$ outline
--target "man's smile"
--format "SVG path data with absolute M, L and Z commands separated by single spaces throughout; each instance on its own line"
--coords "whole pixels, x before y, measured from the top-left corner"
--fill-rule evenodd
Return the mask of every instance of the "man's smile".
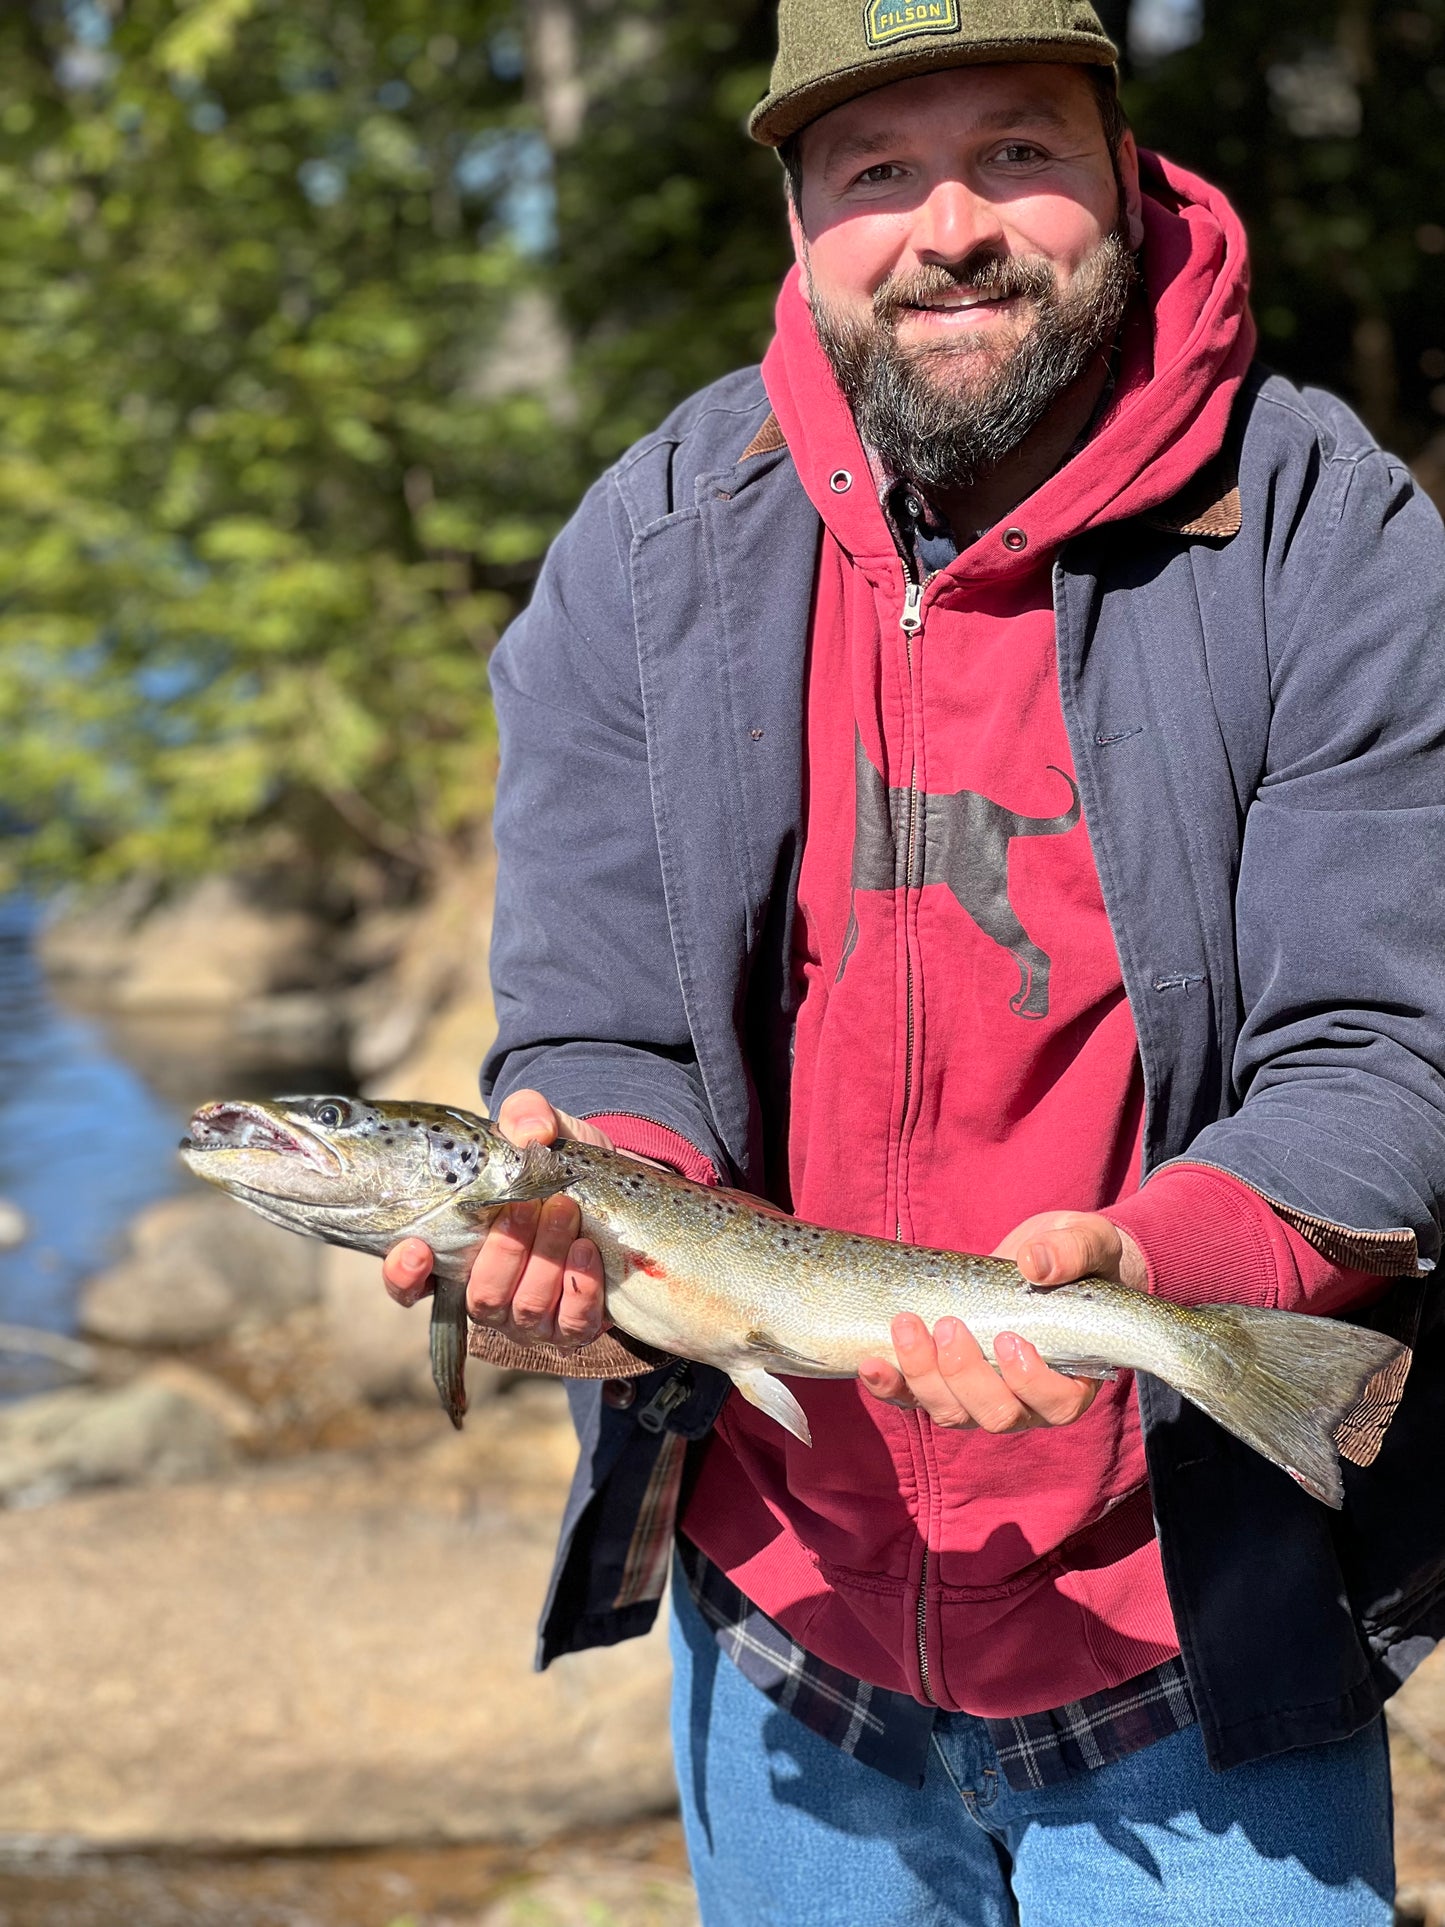
M 894 328 L 920 328 L 929 332 L 941 330 L 954 331 L 978 329 L 1002 317 L 1011 315 L 1020 307 L 1023 297 L 1017 295 L 993 296 L 961 290 L 956 293 L 931 297 L 924 300 L 900 304 L 895 317 Z

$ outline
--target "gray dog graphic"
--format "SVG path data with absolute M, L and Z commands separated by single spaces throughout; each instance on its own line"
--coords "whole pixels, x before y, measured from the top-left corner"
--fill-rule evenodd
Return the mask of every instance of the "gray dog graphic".
M 1020 815 L 973 791 L 920 795 L 909 840 L 909 789 L 889 787 L 867 758 L 860 737 L 855 737 L 856 826 L 850 890 L 895 890 L 944 883 L 980 931 L 1011 954 L 1020 972 L 1019 990 L 1008 1000 L 1011 1011 L 1026 1019 L 1048 1015 L 1050 958 L 1029 936 L 1012 907 L 1008 891 L 1008 854 L 1013 838 L 1064 834 L 1076 827 L 1081 818 L 1080 792 L 1066 772 L 1049 765 L 1069 786 L 1074 800 L 1067 813 L 1046 819 Z M 840 982 L 859 936 L 856 909 L 850 900 L 850 915 L 836 981 Z

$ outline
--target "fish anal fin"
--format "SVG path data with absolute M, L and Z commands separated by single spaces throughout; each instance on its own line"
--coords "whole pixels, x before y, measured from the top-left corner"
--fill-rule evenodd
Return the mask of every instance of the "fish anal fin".
M 780 1380 L 760 1369 L 730 1373 L 734 1386 L 747 1401 L 773 1419 L 803 1444 L 811 1447 L 812 1440 L 807 1418 L 796 1398 Z
M 1111 1382 L 1117 1381 L 1119 1372 L 1117 1368 L 1101 1358 L 1084 1356 L 1069 1358 L 1048 1357 L 1045 1362 L 1053 1370 L 1065 1376 Z

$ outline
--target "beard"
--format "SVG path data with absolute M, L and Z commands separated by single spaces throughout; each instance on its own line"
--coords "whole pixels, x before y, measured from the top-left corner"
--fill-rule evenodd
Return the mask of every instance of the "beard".
M 1062 290 L 1045 259 L 1002 255 L 991 248 L 978 249 L 955 268 L 940 265 L 888 279 L 874 294 L 872 319 L 861 321 L 839 315 L 813 296 L 814 326 L 865 443 L 877 453 L 893 474 L 934 490 L 968 487 L 1019 447 L 1052 407 L 1084 374 L 1095 355 L 1113 343 L 1137 273 L 1121 223 L 1098 244 Z M 991 298 L 1020 298 L 1033 308 L 1033 322 L 1005 348 L 983 337 L 906 349 L 897 341 L 897 322 L 911 308 L 961 288 Z

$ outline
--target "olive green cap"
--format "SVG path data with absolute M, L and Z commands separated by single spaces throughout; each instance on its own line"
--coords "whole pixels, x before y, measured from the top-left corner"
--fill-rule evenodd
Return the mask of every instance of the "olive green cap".
M 1115 66 L 1119 55 L 1088 0 L 779 0 L 779 47 L 769 91 L 750 117 L 749 132 L 762 144 L 777 146 L 813 119 L 853 98 L 894 81 L 945 68 L 968 65 L 1025 62 Z

